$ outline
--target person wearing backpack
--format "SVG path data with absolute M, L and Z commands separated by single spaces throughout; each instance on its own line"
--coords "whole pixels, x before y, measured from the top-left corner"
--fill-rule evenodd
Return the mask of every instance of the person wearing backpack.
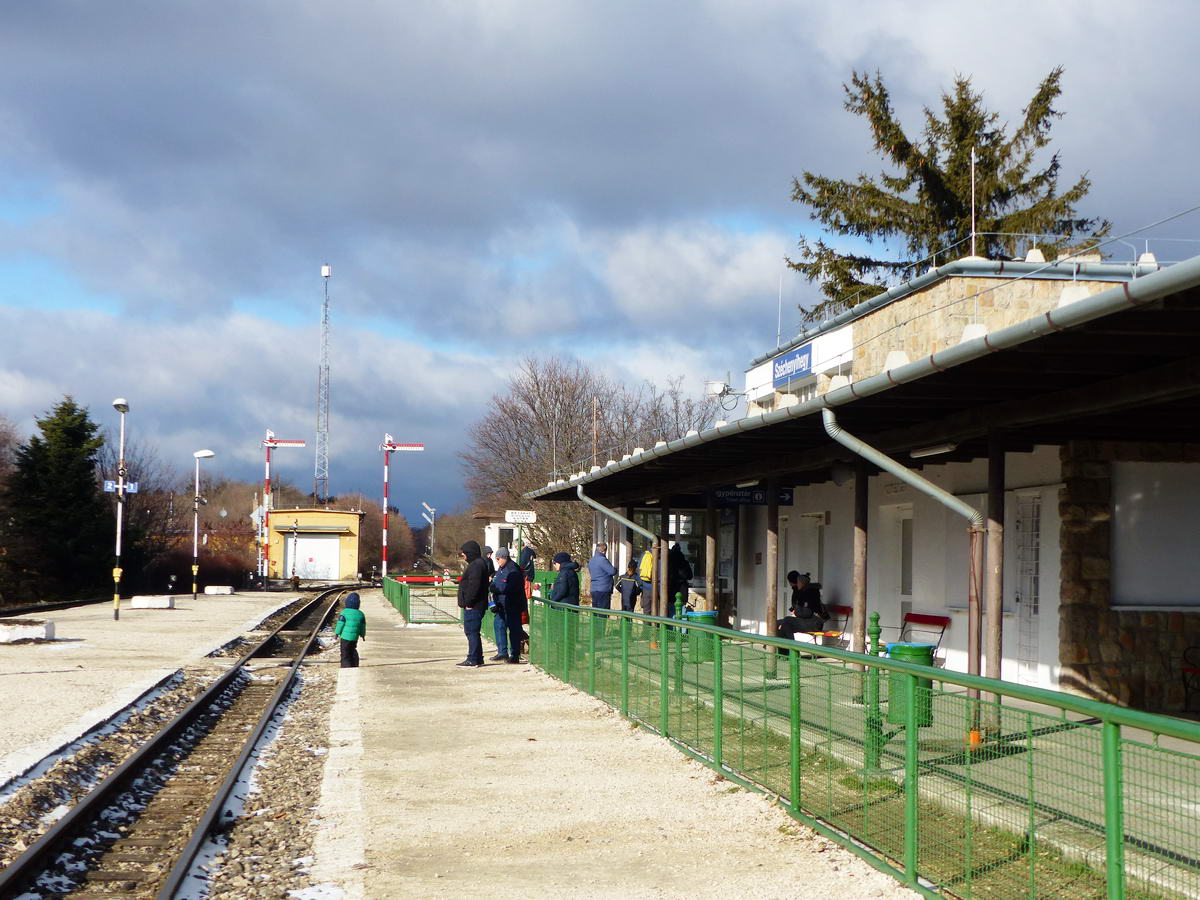
M 352 592 L 344 599 L 344 607 L 335 624 L 334 633 L 339 640 L 340 650 L 340 668 L 359 668 L 359 657 L 357 649 L 357 641 L 361 639 L 365 640 L 366 632 L 365 616 L 361 611 L 359 594 Z

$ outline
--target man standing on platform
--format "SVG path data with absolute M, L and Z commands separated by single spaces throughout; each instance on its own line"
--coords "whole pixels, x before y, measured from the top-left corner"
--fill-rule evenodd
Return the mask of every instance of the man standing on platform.
M 475 541 L 467 541 L 461 546 L 460 555 L 466 562 L 466 568 L 459 584 L 457 604 L 463 611 L 463 626 L 468 642 L 468 654 L 466 659 L 456 665 L 460 667 L 480 667 L 484 665 L 481 631 L 481 625 L 487 607 L 490 581 L 487 565 L 482 556 L 479 544 Z
M 607 544 L 599 541 L 596 545 L 595 553 L 588 563 L 588 569 L 590 580 L 590 587 L 593 609 L 611 609 L 611 605 L 614 582 L 614 577 L 617 573 L 615 568 L 607 558 Z M 595 621 L 597 634 L 603 634 L 604 624 L 603 618 L 597 617 Z

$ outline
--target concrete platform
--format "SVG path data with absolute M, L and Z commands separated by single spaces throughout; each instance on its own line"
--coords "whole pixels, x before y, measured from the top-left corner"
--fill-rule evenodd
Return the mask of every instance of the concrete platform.
M 273 610 L 296 599 L 296 593 L 248 593 L 193 599 L 181 596 L 174 610 L 133 610 L 127 601 L 123 602 L 119 621 L 113 621 L 111 604 L 101 604 L 54 611 L 55 641 L 0 648 L 0 689 L 8 701 L 0 705 L 0 784 L 102 721 L 179 668 L 202 660 L 207 653 L 250 629 Z
M 308 895 L 353 900 L 390 900 L 397 897 L 462 898 L 490 892 L 559 900 L 699 898 L 820 896 L 895 900 L 918 896 L 840 848 L 804 829 L 761 796 L 733 787 L 656 736 L 638 730 L 606 706 L 524 664 L 491 663 L 482 668 L 456 668 L 467 647 L 460 627 L 445 625 L 398 627 L 399 616 L 376 591 L 359 591 L 368 623 L 367 640 L 360 645 L 361 668 L 339 670 L 311 873 L 325 889 Z

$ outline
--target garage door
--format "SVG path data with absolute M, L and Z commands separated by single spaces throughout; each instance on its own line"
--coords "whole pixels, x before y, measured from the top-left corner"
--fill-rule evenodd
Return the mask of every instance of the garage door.
M 285 577 L 290 577 L 293 571 L 293 553 L 295 573 L 303 580 L 337 580 L 339 563 L 339 535 L 308 535 L 300 534 L 293 539 L 290 535 L 286 541 L 285 558 Z

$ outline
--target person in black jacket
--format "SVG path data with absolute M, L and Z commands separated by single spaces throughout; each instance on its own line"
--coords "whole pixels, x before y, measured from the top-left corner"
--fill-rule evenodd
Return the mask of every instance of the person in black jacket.
M 494 553 L 498 568 L 491 582 L 491 590 L 496 599 L 497 626 L 496 630 L 497 648 L 501 648 L 502 626 L 507 634 L 505 662 L 516 664 L 520 662 L 520 653 L 523 637 L 522 614 L 527 608 L 524 574 L 510 558 L 509 551 L 502 547 Z
M 792 638 L 798 633 L 810 633 L 822 631 L 829 616 L 822 602 L 820 591 L 821 585 L 812 583 L 810 575 L 792 570 L 788 573 L 787 577 L 792 589 L 789 615 L 777 623 L 777 637 Z
M 460 555 L 467 565 L 458 587 L 458 605 L 463 611 L 463 626 L 468 642 L 468 654 L 466 659 L 456 665 L 462 667 L 480 667 L 484 665 L 481 631 L 481 626 L 487 605 L 489 593 L 489 578 L 487 572 L 487 565 L 482 556 L 479 544 L 475 541 L 467 541 L 461 546 Z
M 677 541 L 670 548 L 668 555 L 668 605 L 664 615 L 669 618 L 676 617 L 678 598 L 686 604 L 688 597 L 688 588 L 694 572 Z
M 551 601 L 578 606 L 580 601 L 578 572 L 581 567 L 572 560 L 570 554 L 565 552 L 559 552 L 553 556 L 553 562 L 558 573 L 550 597 Z

